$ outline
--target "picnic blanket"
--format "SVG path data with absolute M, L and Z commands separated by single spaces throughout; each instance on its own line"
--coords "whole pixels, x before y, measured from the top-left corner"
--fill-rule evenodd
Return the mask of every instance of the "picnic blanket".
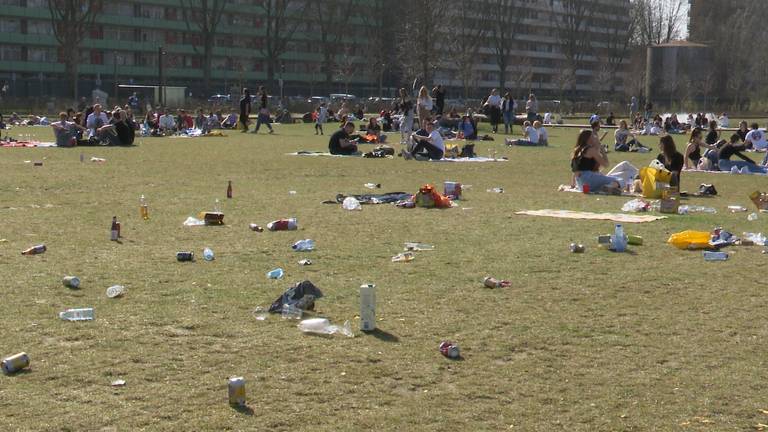
M 337 194 L 335 200 L 331 200 L 323 201 L 324 204 L 342 204 L 345 198 L 349 197 L 353 197 L 358 200 L 362 204 L 376 204 L 395 203 L 402 200 L 408 200 L 412 198 L 414 194 L 403 192 L 388 192 L 381 194 L 369 194 L 353 195 Z
M 335 155 L 328 152 L 316 151 L 297 151 L 299 152 L 288 153 L 285 155 L 300 156 L 308 156 L 337 157 L 362 157 L 362 155 Z
M 541 216 L 568 219 L 597 220 L 609 220 L 624 223 L 639 223 L 650 222 L 666 218 L 666 216 L 642 215 L 615 213 L 601 213 L 585 212 L 565 210 L 558 210 L 545 209 L 541 210 L 529 210 L 519 211 L 514 213 L 518 215 Z
M 27 148 L 46 147 L 56 147 L 56 143 L 54 142 L 27 141 L 0 141 L 0 147 L 12 148 L 19 147 Z
M 506 162 L 507 159 L 498 158 L 496 159 L 485 157 L 474 157 L 472 158 L 458 158 L 452 159 L 446 158 L 439 160 L 433 160 L 428 162 L 444 162 L 467 163 L 499 162 Z M 362 157 L 362 155 L 334 155 L 328 152 L 316 151 L 297 151 L 299 152 L 287 153 L 287 155 L 293 156 L 338 157 Z

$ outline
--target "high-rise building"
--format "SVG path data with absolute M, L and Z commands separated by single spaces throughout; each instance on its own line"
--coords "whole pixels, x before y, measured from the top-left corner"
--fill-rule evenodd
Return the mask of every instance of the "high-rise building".
M 302 8 L 323 7 L 322 12 L 334 13 L 332 4 L 347 5 L 349 1 L 331 0 L 293 1 L 281 29 L 297 27 L 277 57 L 271 54 L 275 41 L 269 6 L 278 3 L 267 0 L 219 0 L 226 3 L 211 47 L 209 84 L 205 79 L 205 32 L 200 29 L 200 3 L 196 0 L 126 0 L 105 3 L 80 45 L 78 92 L 84 96 L 97 87 L 111 94 L 115 84 L 160 85 L 160 68 L 165 85 L 185 87 L 196 97 L 229 92 L 238 87 L 268 84 L 271 94 L 278 94 L 280 81 L 285 83 L 285 94 L 321 95 L 333 92 L 377 95 L 379 87 L 394 88 L 414 80 L 403 75 L 396 52 L 398 39 L 394 35 L 376 48 L 369 43 L 377 32 L 385 33 L 399 25 L 398 10 L 409 7 L 408 1 L 362 0 L 345 13 L 342 5 L 337 12 L 342 24 L 324 22 L 318 10 Z M 629 0 L 517 0 L 513 9 L 515 37 L 510 41 L 505 86 L 516 90 L 518 96 L 531 89 L 543 96 L 581 98 L 620 91 L 626 53 L 622 50 L 629 26 Z M 73 93 L 65 74 L 66 50 L 61 48 L 52 24 L 48 0 L 0 0 L 0 86 L 8 84 L 8 95 L 20 97 L 69 96 Z M 451 43 L 453 27 L 447 24 L 441 30 L 441 60 L 432 72 L 435 81 L 449 86 L 449 93 L 458 96 L 469 87 L 469 96 L 478 97 L 499 84 L 499 70 L 489 35 L 483 36 L 469 73 L 458 74 Z M 477 25 L 486 26 L 498 17 L 487 11 L 489 0 L 474 0 Z M 588 5 L 579 14 L 568 12 L 571 4 Z M 579 31 L 565 31 L 577 20 Z M 575 45 L 569 39 L 579 39 Z

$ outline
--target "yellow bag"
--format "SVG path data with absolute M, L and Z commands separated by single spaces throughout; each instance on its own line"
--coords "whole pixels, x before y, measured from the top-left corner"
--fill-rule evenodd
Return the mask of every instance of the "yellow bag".
M 661 186 L 664 184 L 668 185 L 671 179 L 671 172 L 650 167 L 644 167 L 640 169 L 640 177 L 642 184 L 642 191 L 643 197 L 656 199 L 661 198 L 662 192 Z
M 676 248 L 685 250 L 702 249 L 710 247 L 711 234 L 707 232 L 686 230 L 682 232 L 676 233 L 671 235 L 667 242 Z

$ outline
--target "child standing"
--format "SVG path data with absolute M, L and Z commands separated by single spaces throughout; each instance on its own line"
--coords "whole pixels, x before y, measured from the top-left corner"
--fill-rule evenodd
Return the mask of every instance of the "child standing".
M 315 134 L 323 135 L 323 123 L 327 121 L 328 113 L 325 103 L 321 103 L 317 109 L 315 129 Z

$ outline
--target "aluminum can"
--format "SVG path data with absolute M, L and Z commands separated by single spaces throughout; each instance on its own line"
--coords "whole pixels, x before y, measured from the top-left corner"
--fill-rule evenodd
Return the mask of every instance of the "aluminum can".
M 178 261 L 193 261 L 194 259 L 194 253 L 190 251 L 180 251 L 176 253 L 177 262 Z
M 76 276 L 65 276 L 62 281 L 62 282 L 65 287 L 78 289 L 80 285 L 80 279 Z
M 584 253 L 585 249 L 584 245 L 576 243 L 571 243 L 569 247 L 570 251 L 573 253 Z
M 12 374 L 26 368 L 30 366 L 30 361 L 29 357 L 26 353 L 22 352 L 6 358 L 2 360 L 1 366 L 4 373 L 7 374 Z
M 33 246 L 23 251 L 22 250 L 22 255 L 34 255 L 44 253 L 47 249 L 45 245 L 44 244 L 40 244 L 40 245 Z
M 448 358 L 455 359 L 460 358 L 460 349 L 458 345 L 452 342 L 448 341 L 444 341 L 440 343 L 439 348 L 441 354 Z
M 235 406 L 245 406 L 246 402 L 245 381 L 243 377 L 233 377 L 228 379 L 228 390 L 229 404 Z
M 252 223 L 250 225 L 249 223 L 249 228 L 253 231 L 259 232 L 263 232 L 265 230 L 260 226 L 256 224 Z

